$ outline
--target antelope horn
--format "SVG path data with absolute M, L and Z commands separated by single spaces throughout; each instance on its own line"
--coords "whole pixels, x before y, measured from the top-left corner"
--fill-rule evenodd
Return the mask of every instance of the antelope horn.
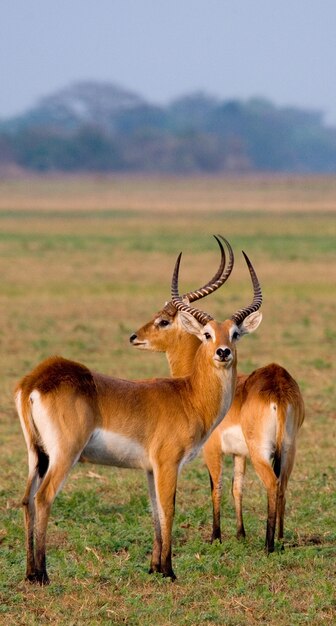
M 210 321 L 214 319 L 211 316 L 195 308 L 189 306 L 184 303 L 182 299 L 178 292 L 178 278 L 180 263 L 182 252 L 178 256 L 175 266 L 172 279 L 171 289 L 172 303 L 177 309 L 181 311 L 185 311 L 189 313 L 194 317 L 204 326 Z
M 238 326 L 245 320 L 247 316 L 253 312 L 257 311 L 261 307 L 262 301 L 262 293 L 260 284 L 255 271 L 252 264 L 247 256 L 243 250 L 243 254 L 249 270 L 253 286 L 254 295 L 252 303 L 247 307 L 238 310 L 235 314 L 231 316 L 231 320 L 233 320 Z
M 195 291 L 189 292 L 182 297 L 187 299 L 191 302 L 202 298 L 214 292 L 226 282 L 232 271 L 234 263 L 234 256 L 232 248 L 228 241 L 223 236 L 219 235 L 218 236 L 214 235 L 215 238 L 221 250 L 221 262 L 219 268 L 213 278 L 202 287 Z M 226 258 L 223 246 L 218 237 L 220 237 L 225 243 L 229 251 L 229 262 L 227 268 L 225 269 Z
M 187 299 L 191 302 L 202 298 L 215 291 L 227 281 L 232 271 L 234 263 L 234 256 L 232 248 L 228 241 L 223 236 L 219 235 L 218 236 L 214 235 L 215 238 L 220 248 L 221 254 L 221 260 L 219 268 L 213 278 L 202 287 L 195 291 L 189 292 L 182 296 L 183 300 Z M 176 313 L 176 308 L 173 303 L 170 301 L 166 303 L 165 308 L 169 314 L 174 315 L 174 310 Z M 229 260 L 227 268 L 225 270 L 226 258 L 224 249 L 219 237 L 223 240 L 227 246 L 229 251 Z

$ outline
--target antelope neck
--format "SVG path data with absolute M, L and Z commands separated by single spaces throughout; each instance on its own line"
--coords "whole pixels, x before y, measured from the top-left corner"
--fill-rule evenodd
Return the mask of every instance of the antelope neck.
M 201 343 L 197 337 L 192 335 L 183 336 L 179 337 L 177 343 L 171 349 L 166 352 L 166 356 L 170 367 L 170 372 L 173 377 L 183 377 L 188 376 L 191 374 L 196 353 Z
M 205 364 L 203 359 L 199 359 L 196 355 L 192 372 L 188 379 L 191 389 L 190 397 L 192 419 L 197 418 L 199 422 L 203 422 L 203 432 L 206 439 L 220 422 L 229 409 L 233 398 L 236 380 L 236 371 L 235 367 L 225 368 L 218 368 L 213 365 L 212 358 L 210 363 Z

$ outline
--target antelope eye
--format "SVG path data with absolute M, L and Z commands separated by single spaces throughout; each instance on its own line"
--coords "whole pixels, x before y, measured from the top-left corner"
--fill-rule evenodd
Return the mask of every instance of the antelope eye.
M 160 321 L 158 325 L 160 326 L 158 327 L 167 327 L 169 325 L 169 321 L 164 319 L 160 320 Z
M 234 331 L 233 335 L 232 336 L 232 340 L 237 340 L 240 336 L 240 335 L 238 331 Z
M 207 340 L 211 339 L 211 337 L 210 333 L 206 332 L 205 334 L 204 332 L 204 336 L 206 339 Z

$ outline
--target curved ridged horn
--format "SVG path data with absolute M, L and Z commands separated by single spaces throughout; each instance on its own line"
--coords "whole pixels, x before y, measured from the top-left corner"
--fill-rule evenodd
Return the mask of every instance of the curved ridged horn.
M 194 317 L 204 326 L 210 321 L 214 319 L 211 316 L 195 308 L 189 306 L 183 303 L 182 296 L 179 295 L 178 290 L 178 279 L 179 269 L 182 252 L 178 256 L 175 266 L 172 279 L 171 290 L 172 302 L 176 309 L 190 313 Z
M 211 280 L 197 290 L 184 294 L 183 298 L 187 298 L 191 302 L 198 300 L 214 292 L 226 282 L 232 271 L 234 263 L 234 256 L 232 248 L 228 241 L 223 236 L 219 235 L 218 236 L 214 235 L 215 238 L 221 250 L 221 262 L 218 270 Z M 225 269 L 226 260 L 224 248 L 218 237 L 219 237 L 223 240 L 227 247 L 229 252 L 229 260 L 227 268 Z
M 262 296 L 261 287 L 255 271 L 252 264 L 247 256 L 243 250 L 243 254 L 249 270 L 253 286 L 254 295 L 252 303 L 247 307 L 238 310 L 235 314 L 231 316 L 231 320 L 233 320 L 238 326 L 245 320 L 247 316 L 253 312 L 257 311 L 261 307 L 262 301 Z
M 234 264 L 234 256 L 232 248 L 228 241 L 223 236 L 219 235 L 218 236 L 214 235 L 215 238 L 221 250 L 221 260 L 220 265 L 216 273 L 211 280 L 197 290 L 186 293 L 182 297 L 183 300 L 188 299 L 190 303 L 204 297 L 215 291 L 227 281 L 232 271 Z M 170 315 L 174 315 L 174 310 L 176 313 L 176 308 L 173 303 L 170 301 L 166 303 L 164 308 Z M 229 260 L 227 268 L 225 270 L 226 259 L 225 252 L 222 244 L 219 240 L 220 237 L 223 240 L 227 246 L 229 253 Z

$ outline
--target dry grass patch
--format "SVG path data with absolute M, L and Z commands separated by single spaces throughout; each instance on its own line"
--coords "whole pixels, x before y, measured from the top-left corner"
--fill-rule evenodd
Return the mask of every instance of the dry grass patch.
M 7 624 L 127 624 L 131 625 L 266 624 L 270 625 L 333 624 L 335 620 L 336 503 L 335 498 L 335 337 L 336 183 L 334 177 L 296 178 L 248 177 L 241 179 L 146 179 L 117 177 L 90 179 L 35 179 L 0 183 L 0 267 L 2 282 L 0 301 L 0 366 L 2 371 L 0 402 L 0 620 Z M 176 585 L 147 573 L 152 531 L 145 479 L 143 473 L 91 466 L 75 468 L 53 507 L 49 529 L 49 564 L 52 583 L 48 589 L 37 589 L 23 582 L 25 559 L 22 514 L 19 505 L 26 477 L 26 448 L 13 407 L 12 390 L 16 380 L 41 359 L 55 352 L 79 360 L 98 370 L 123 377 L 138 378 L 169 373 L 163 356 L 138 352 L 129 346 L 128 336 L 153 315 L 169 297 L 170 274 L 178 251 L 183 250 L 181 289 L 194 288 L 212 275 L 218 262 L 217 246 L 210 235 L 219 232 L 233 242 L 237 264 L 228 284 L 203 304 L 208 312 L 221 319 L 249 300 L 252 291 L 240 252 L 244 247 L 256 266 L 264 290 L 264 319 L 259 331 L 239 346 L 239 368 L 246 371 L 275 360 L 285 366 L 301 383 L 308 414 L 299 439 L 297 461 L 289 487 L 285 540 L 286 550 L 265 558 L 263 549 L 266 504 L 264 490 L 250 467 L 247 475 L 244 506 L 248 538 L 242 545 L 234 539 L 235 524 L 230 492 L 232 464 L 227 458 L 224 471 L 223 544 L 209 545 L 211 510 L 208 480 L 201 458 L 189 465 L 180 475 L 174 531 L 174 561 L 178 578 Z
M 98 210 L 128 210 L 144 212 L 158 211 L 176 215 L 182 210 L 193 213 L 222 212 L 223 208 L 233 210 L 276 212 L 280 211 L 305 213 L 319 211 L 335 212 L 336 203 L 336 182 L 334 176 L 273 176 L 265 175 L 237 177 L 199 177 L 183 178 L 166 176 L 153 178 L 145 176 L 102 176 L 88 177 L 81 176 L 73 177 L 45 176 L 45 178 L 31 177 L 8 181 L 4 180 L 0 181 L 0 209 L 6 210 L 17 209 L 46 212 L 64 210 L 84 212 Z

